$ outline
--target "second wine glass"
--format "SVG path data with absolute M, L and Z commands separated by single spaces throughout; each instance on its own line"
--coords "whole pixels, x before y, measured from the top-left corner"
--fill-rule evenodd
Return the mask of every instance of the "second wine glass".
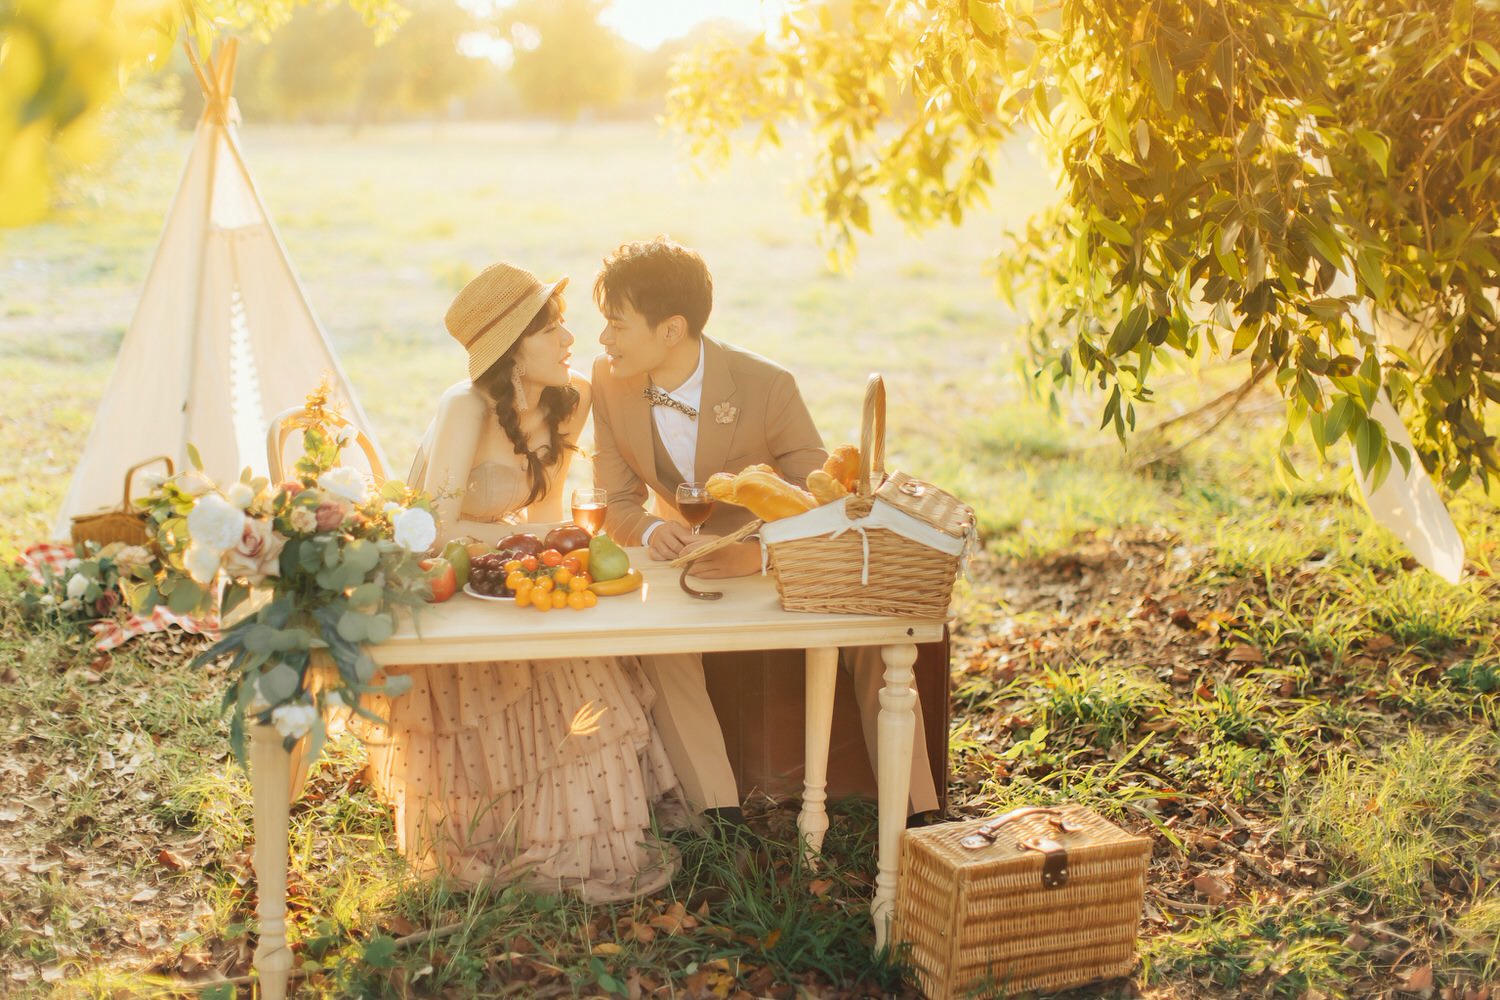
M 588 531 L 590 535 L 596 535 L 604 526 L 607 503 L 607 495 L 605 490 L 580 488 L 573 491 L 571 498 L 573 522 Z
M 677 506 L 685 521 L 690 525 L 693 535 L 698 535 L 702 525 L 709 517 L 715 504 L 714 500 L 709 494 L 704 483 L 681 483 L 676 490 L 676 498 Z

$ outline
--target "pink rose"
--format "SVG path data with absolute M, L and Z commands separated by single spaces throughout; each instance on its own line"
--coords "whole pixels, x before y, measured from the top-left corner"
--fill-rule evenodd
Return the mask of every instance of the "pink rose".
M 104 591 L 94 602 L 94 608 L 96 615 L 103 617 L 109 615 L 119 601 L 119 594 L 115 589 L 111 588 Z
M 341 502 L 331 499 L 324 499 L 316 509 L 317 527 L 319 531 L 330 531 L 340 527 L 348 513 L 348 506 Z
M 288 480 L 278 485 L 278 491 L 285 493 L 288 498 L 294 497 L 305 489 L 301 482 L 294 480 Z
M 252 584 L 258 583 L 266 577 L 279 575 L 279 557 L 286 540 L 274 532 L 272 522 L 268 519 L 247 518 L 240 541 L 225 553 L 224 569 L 232 577 L 245 579 Z

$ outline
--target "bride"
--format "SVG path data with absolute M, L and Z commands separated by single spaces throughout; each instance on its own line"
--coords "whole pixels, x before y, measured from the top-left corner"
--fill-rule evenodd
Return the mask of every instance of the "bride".
M 651 809 L 680 810 L 681 792 L 648 713 L 654 694 L 633 656 L 528 662 L 508 660 L 395 668 L 412 676 L 412 690 L 394 700 L 372 699 L 371 710 L 389 723 L 367 730 L 374 788 L 395 810 L 399 848 L 419 868 L 471 886 L 493 879 L 523 878 L 532 888 L 572 889 L 592 901 L 615 900 L 658 889 L 670 879 L 673 866 L 664 848 L 650 842 Z M 503 263 L 489 267 L 462 289 L 445 315 L 446 328 L 468 353 L 469 379 L 446 390 L 418 451 L 408 482 L 438 498 L 439 544 L 464 534 L 492 542 L 516 530 L 513 521 L 559 522 L 567 467 L 589 410 L 589 384 L 567 366 L 573 337 L 563 322 L 565 278 L 546 286 L 525 270 Z

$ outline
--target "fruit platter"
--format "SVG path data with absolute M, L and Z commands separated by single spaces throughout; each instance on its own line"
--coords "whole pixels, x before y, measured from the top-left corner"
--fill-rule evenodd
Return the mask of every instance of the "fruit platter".
M 471 598 L 542 611 L 570 609 L 580 611 L 595 607 L 600 599 L 634 592 L 642 586 L 642 573 L 630 565 L 629 555 L 604 532 L 593 536 L 576 524 L 564 524 L 541 537 L 529 532 L 514 533 L 494 544 L 459 540 L 448 543 L 441 556 L 426 563 L 434 601 L 444 601 L 460 590 Z

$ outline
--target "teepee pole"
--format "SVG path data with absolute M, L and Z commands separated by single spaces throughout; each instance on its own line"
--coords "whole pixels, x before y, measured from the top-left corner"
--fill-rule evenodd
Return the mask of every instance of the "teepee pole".
M 219 140 L 218 130 L 225 128 L 219 93 L 199 61 L 190 41 L 183 39 L 189 58 L 203 87 L 207 104 L 200 128 L 206 127 L 214 131 L 209 137 L 208 168 L 203 219 L 198 250 L 194 257 L 196 269 L 188 356 L 182 393 L 181 447 L 185 453 L 191 428 L 194 406 L 194 391 L 199 360 L 209 234 L 213 224 L 213 207 L 216 184 Z

